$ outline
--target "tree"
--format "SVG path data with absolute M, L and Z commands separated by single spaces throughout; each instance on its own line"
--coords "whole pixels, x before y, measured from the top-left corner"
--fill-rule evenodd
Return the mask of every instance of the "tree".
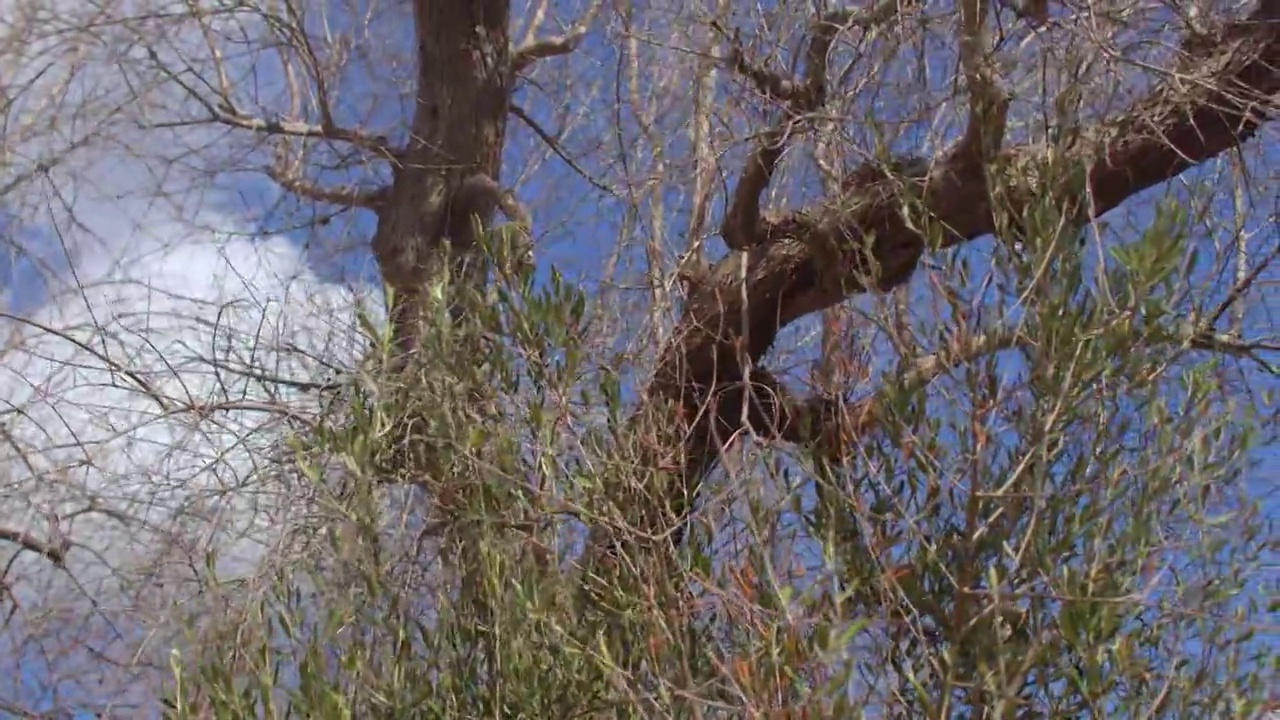
M 1141 711 L 1156 716 L 1225 716 L 1262 700 L 1248 567 L 1261 562 L 1267 524 L 1247 486 L 1257 433 L 1275 430 L 1244 407 L 1240 387 L 1262 389 L 1277 347 L 1247 304 L 1275 270 L 1247 182 L 1229 207 L 1213 170 L 1234 154 L 1240 177 L 1268 171 L 1274 155 L 1258 139 L 1280 92 L 1280 6 L 1091 8 L 977 1 L 739 9 L 731 4 L 540 4 L 522 14 L 502 0 L 317 5 L 287 0 L 117 14 L 120 69 L 154 128 L 228 128 L 210 158 L 273 155 L 266 177 L 323 218 L 317 234 L 366 213 L 368 248 L 388 289 L 387 333 L 366 323 L 371 347 L 336 397 L 316 404 L 266 476 L 288 488 L 304 488 L 330 546 L 291 540 L 282 563 L 265 562 L 262 604 L 231 603 L 232 626 L 260 630 L 241 653 L 214 620 L 198 628 L 215 661 L 189 647 L 173 702 L 238 718 L 279 688 L 238 701 L 230 690 L 280 659 L 302 682 L 285 693 L 306 712 L 390 716 L 601 714 L 608 716 L 863 712 L 884 717 L 1064 717 Z M 616 226 L 621 260 L 640 237 L 646 287 L 641 310 L 620 309 L 618 292 L 589 293 L 584 269 L 572 280 L 492 260 L 565 234 L 583 247 Z M 538 153 L 551 158 L 544 173 L 602 203 L 585 229 L 550 223 L 572 211 L 564 198 L 518 201 L 503 172 Z M 824 336 L 816 353 L 780 340 L 819 313 Z M 790 350 L 815 367 L 808 396 L 784 363 Z M 305 390 L 329 389 L 248 366 L 254 381 Z M 1165 203 L 1150 195 L 1180 178 L 1202 188 Z M 585 551 L 556 547 L 566 534 L 585 527 Z M 422 537 L 441 548 L 443 566 L 422 559 Z M 414 49 L 409 63 L 386 56 L 395 46 Z M 273 656 L 279 634 L 296 644 Z

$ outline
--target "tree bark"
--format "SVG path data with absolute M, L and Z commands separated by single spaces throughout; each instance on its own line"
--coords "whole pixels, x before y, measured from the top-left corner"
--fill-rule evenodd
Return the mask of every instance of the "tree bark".
M 473 203 L 474 197 L 458 198 L 456 192 L 477 174 L 499 183 L 511 87 L 510 0 L 415 0 L 413 6 L 417 41 L 417 89 L 408 142 L 395 162 L 391 187 L 379 211 L 372 249 L 386 283 L 394 290 L 395 300 L 389 311 L 398 351 L 408 353 L 416 347 L 421 310 L 429 280 L 441 269 L 446 243 L 450 250 L 452 270 L 465 273 L 465 283 L 483 284 L 485 275 L 469 215 L 476 214 L 486 226 L 492 221 L 497 197 Z M 459 199 L 467 212 L 450 213 L 450 204 Z

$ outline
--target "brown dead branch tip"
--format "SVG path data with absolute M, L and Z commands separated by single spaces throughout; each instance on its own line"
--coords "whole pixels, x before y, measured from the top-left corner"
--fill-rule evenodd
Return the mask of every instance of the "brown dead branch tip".
M 754 150 L 731 198 L 723 233 L 734 253 L 714 267 L 690 293 L 679 327 L 663 352 L 645 398 L 648 406 L 675 403 L 692 422 L 683 435 L 682 464 L 670 496 L 690 498 L 724 449 L 720 442 L 747 427 L 761 437 L 806 442 L 847 434 L 831 431 L 833 415 L 824 400 L 792 400 L 758 363 L 785 326 L 802 317 L 873 287 L 886 291 L 907 282 L 926 248 L 926 239 L 902 216 L 901 190 L 886 189 L 884 174 L 863 173 L 867 181 L 846 186 L 845 193 L 861 203 L 827 201 L 818 207 L 797 209 L 771 221 L 760 218 L 759 199 L 768 184 L 786 133 L 774 127 Z M 1101 216 L 1141 191 L 1165 181 L 1252 138 L 1275 107 L 1275 96 L 1280 90 L 1280 0 L 1263 0 L 1247 18 L 1220 26 L 1212 43 L 1196 43 L 1195 67 L 1207 69 L 1197 83 L 1170 82 L 1122 114 L 1092 129 L 1102 151 L 1090 158 L 1085 206 L 1089 217 Z M 919 196 L 939 226 L 950 229 L 942 244 L 947 248 L 995 232 L 992 197 L 986 183 L 986 168 L 996 155 L 1011 161 L 1032 161 L 1044 150 L 1032 145 L 999 148 L 1007 99 L 988 96 L 984 102 L 971 92 L 970 125 L 962 140 L 932 165 Z M 795 92 L 796 82 L 770 78 L 735 52 L 729 60 L 764 92 L 791 103 L 785 125 L 809 108 L 795 99 L 814 96 Z M 867 432 L 874 424 L 874 407 L 860 408 L 854 429 Z M 817 72 L 799 84 L 820 83 Z M 874 238 L 866 250 L 860 239 Z M 814 33 L 812 47 L 822 39 Z

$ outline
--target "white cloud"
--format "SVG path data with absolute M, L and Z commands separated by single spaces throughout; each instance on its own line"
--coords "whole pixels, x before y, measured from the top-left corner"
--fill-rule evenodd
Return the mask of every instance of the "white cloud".
M 125 658 L 173 601 L 191 593 L 190 583 L 202 574 L 205 553 L 217 550 L 219 574 L 234 575 L 252 569 L 301 506 L 261 463 L 278 446 L 287 426 L 267 406 L 286 402 L 305 409 L 311 399 L 299 393 L 276 398 L 263 384 L 211 367 L 210 360 L 234 367 L 248 364 L 273 375 L 308 378 L 324 372 L 285 347 L 295 346 L 343 365 L 363 350 L 354 319 L 356 290 L 319 281 L 307 268 L 297 245 L 281 238 L 252 238 L 228 233 L 245 230 L 240 219 L 200 208 L 178 212 L 139 200 L 112 201 L 83 192 L 71 209 L 82 224 L 62 229 L 75 251 L 75 270 L 43 307 L 22 317 L 0 318 L 0 418 L 8 437 L 0 439 L 0 525 L 48 538 L 64 532 L 73 543 L 65 573 L 32 553 L 19 553 L 4 579 L 22 607 L 18 617 L 0 635 L 41 646 L 41 655 L 60 655 L 68 661 L 50 670 L 86 680 L 83 655 L 61 655 L 118 631 L 133 641 L 115 644 Z M 81 167 L 79 182 L 107 167 L 122 185 L 148 170 L 144 157 L 101 156 L 97 167 Z M 95 669 L 125 683 L 132 673 L 99 663 Z M 193 406 L 236 406 L 199 415 L 184 409 Z M 0 541 L 0 564 L 18 549 Z M 0 661 L 0 675 L 14 675 L 15 667 Z M 0 653 L 27 667 L 17 654 Z
M 223 240 L 207 237 L 173 242 L 168 249 L 141 247 L 140 257 L 99 275 L 83 292 L 63 294 L 25 321 L 10 319 L 0 324 L 7 338 L 0 361 L 0 396 L 9 412 L 4 419 L 10 438 L 0 450 L 0 518 L 4 525 L 51 537 L 51 516 L 74 543 L 65 573 L 30 552 L 19 557 L 5 578 L 22 606 L 20 622 L 26 642 L 52 642 L 47 654 L 85 646 L 95 636 L 101 645 L 106 626 L 137 623 L 129 637 L 162 624 L 165 606 L 192 591 L 182 583 L 199 579 L 206 552 L 217 551 L 219 574 L 234 575 L 252 569 L 301 506 L 261 463 L 279 443 L 285 429 L 278 414 L 249 409 L 218 411 L 201 418 L 180 408 L 191 405 L 278 403 L 260 384 L 211 369 L 209 358 L 234 366 L 247 362 L 281 376 L 316 376 L 317 370 L 281 348 L 290 343 L 343 364 L 361 350 L 353 321 L 353 291 L 317 281 L 303 266 L 297 248 L 282 240 Z M 120 371 L 128 370 L 148 385 L 145 391 Z M 296 395 L 282 399 L 305 408 L 308 398 Z M 65 332 L 85 347 L 34 326 Z M 39 620 L 57 617 L 59 626 L 42 625 Z M 0 561 L 16 549 L 0 546 Z M 89 599 L 101 614 L 89 616 Z M 118 652 L 135 649 L 126 641 Z
M 256 156 L 239 154 L 249 135 L 231 143 L 221 127 L 138 130 L 139 120 L 170 120 L 185 102 L 173 85 L 140 89 L 149 57 L 121 53 L 131 26 L 87 15 L 153 10 L 162 3 L 67 3 L 55 14 L 46 0 L 0 0 L 0 82 L 7 133 L 0 141 L 0 189 L 9 189 L 0 207 L 38 231 L 22 250 L 40 258 L 69 259 L 73 271 L 54 278 L 44 303 L 20 317 L 0 314 L 0 526 L 50 540 L 64 534 L 73 543 L 64 572 L 43 558 L 0 540 L 0 628 L 0 702 L 31 707 L 35 698 L 18 682 L 74 683 L 82 701 L 89 686 L 99 700 L 136 687 L 133 654 L 147 635 L 164 626 L 171 604 L 190 595 L 204 574 L 205 553 L 217 550 L 217 574 L 225 578 L 253 570 L 303 506 L 262 461 L 277 451 L 287 426 L 269 406 L 285 403 L 305 410 L 313 400 L 300 392 L 277 397 L 263 384 L 212 367 L 210 360 L 285 377 L 312 378 L 325 372 L 286 347 L 297 347 L 343 366 L 364 349 L 354 318 L 356 297 L 370 291 L 322 282 L 308 269 L 297 245 L 283 238 L 254 238 L 255 220 L 228 211 L 244 203 L 211 163 L 255 167 Z M 190 25 L 154 35 L 159 53 L 193 62 L 206 53 L 198 29 Z M 65 160 L 46 172 L 30 172 L 52 157 Z M 91 646 L 115 660 L 104 663 L 84 653 Z M 13 599 L 20 609 L 4 623 Z M 191 406 L 218 409 L 193 414 Z M 95 37 L 76 30 L 93 26 Z

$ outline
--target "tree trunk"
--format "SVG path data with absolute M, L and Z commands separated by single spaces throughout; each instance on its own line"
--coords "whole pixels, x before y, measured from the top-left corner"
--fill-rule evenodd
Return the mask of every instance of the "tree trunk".
M 449 252 L 449 267 L 471 286 L 483 285 L 486 275 L 471 224 L 474 213 L 486 227 L 493 220 L 494 202 L 464 203 L 467 212 L 451 213 L 451 204 L 458 200 L 458 189 L 478 173 L 499 182 L 512 76 L 509 31 L 509 0 L 414 0 L 418 72 L 416 98 L 407 145 L 394 164 L 392 185 L 379 213 L 372 249 L 386 283 L 393 289 L 396 299 L 389 310 L 397 349 L 404 355 L 416 348 L 422 304 L 429 281 L 443 269 L 446 245 Z
M 485 256 L 476 236 L 475 218 L 486 228 L 491 224 L 499 197 L 501 163 L 513 73 L 509 37 L 509 0 L 414 0 L 418 71 L 415 105 L 406 146 L 393 165 L 393 182 L 378 208 L 378 224 L 371 246 L 384 280 L 394 293 L 388 309 L 395 355 L 392 371 L 402 371 L 410 393 L 417 373 L 432 371 L 413 362 L 421 342 L 431 285 L 446 270 L 458 284 L 452 289 L 459 294 L 482 289 L 489 275 Z M 471 606 L 481 628 L 492 626 L 477 521 L 465 509 L 449 521 L 444 540 L 460 582 L 460 602 Z M 476 486 L 472 478 L 442 477 L 454 493 L 466 493 Z M 482 664 L 494 655 L 482 628 L 476 656 Z M 462 320 L 467 308 L 466 298 L 453 296 L 451 314 L 455 322 Z M 482 412 L 488 399 L 484 389 L 476 388 L 471 398 L 477 412 Z

